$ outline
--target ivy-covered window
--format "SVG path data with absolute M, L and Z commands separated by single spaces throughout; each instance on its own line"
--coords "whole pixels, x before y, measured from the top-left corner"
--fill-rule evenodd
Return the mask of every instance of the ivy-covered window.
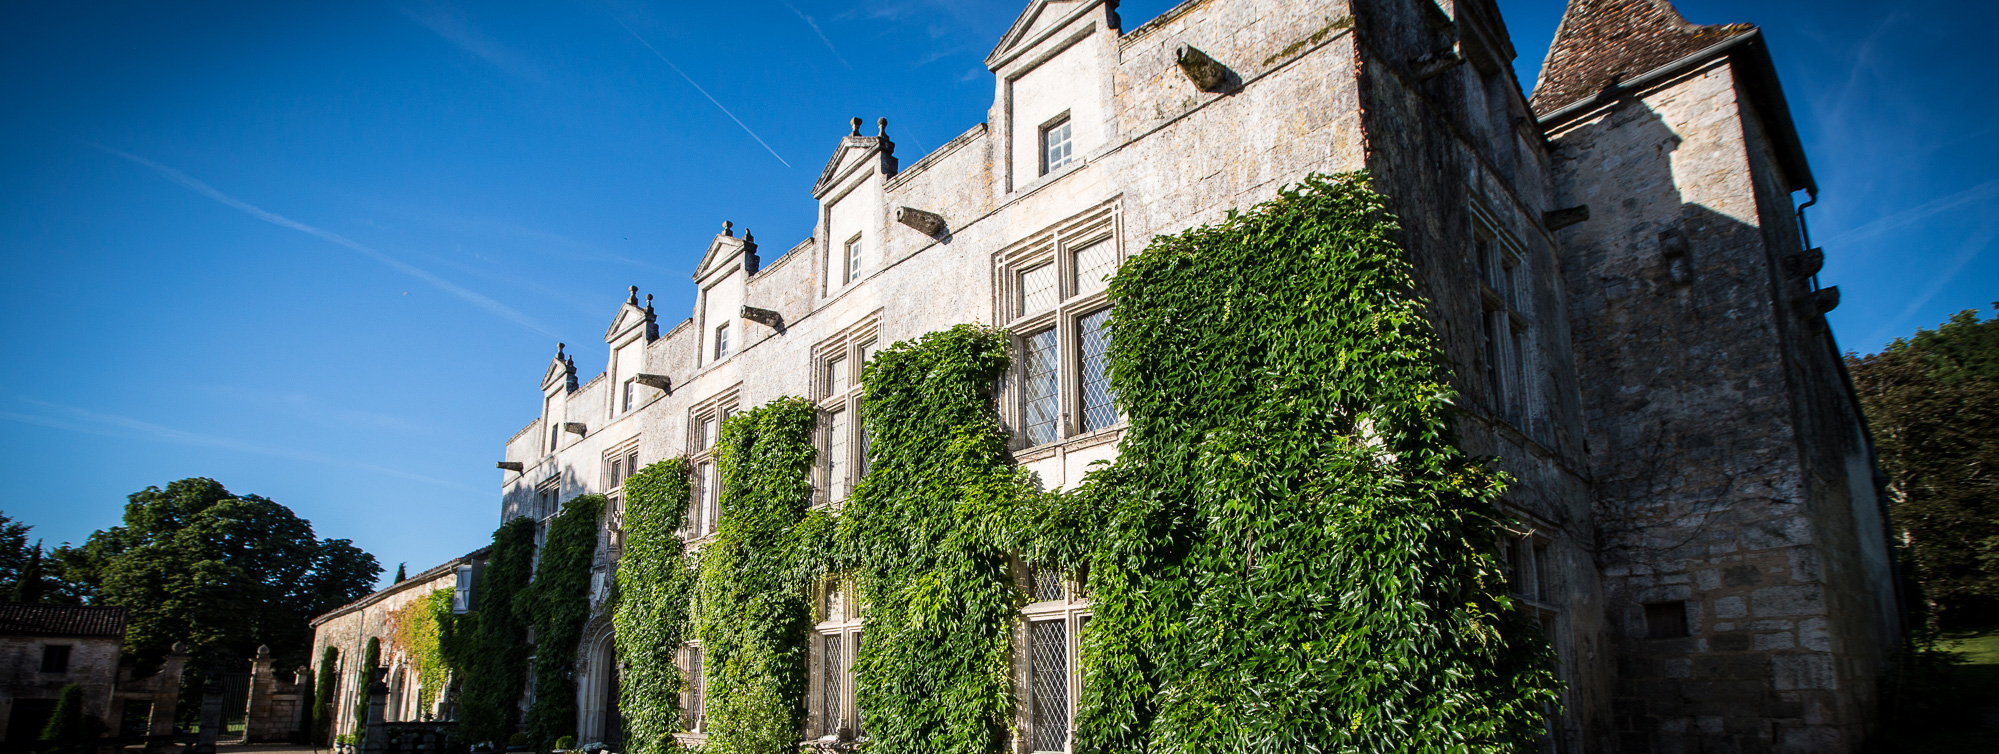
M 820 590 L 812 645 L 809 732 L 816 737 L 839 737 L 844 729 L 850 736 L 859 736 L 860 714 L 854 702 L 853 660 L 858 655 L 861 639 L 861 611 L 846 584 L 829 580 Z
M 1015 662 L 1020 681 L 1018 702 L 1019 720 L 1032 752 L 1068 752 L 1075 702 L 1082 686 L 1076 672 L 1080 665 L 1078 638 L 1091 610 L 1081 583 L 1071 575 L 1056 569 L 1024 566 L 1019 574 L 1028 602 L 1021 610 L 1024 645 L 1018 651 Z
M 1007 424 L 1014 429 L 1016 447 L 1031 448 L 1116 426 L 1122 419 L 1108 378 L 1109 312 L 1106 284 L 1121 260 L 1116 239 L 1117 215 L 1115 205 L 1104 205 L 1028 239 L 1001 254 L 998 265 L 1001 276 L 1001 315 L 1017 338 L 1014 372 L 1006 378 Z
M 702 650 L 700 646 L 690 644 L 682 650 L 682 670 L 685 684 L 682 696 L 682 720 L 684 730 L 691 732 L 701 732 L 705 730 L 705 680 Z
M 693 474 L 688 502 L 689 508 L 685 531 L 690 538 L 701 538 L 714 534 L 719 517 L 720 482 L 713 454 L 721 424 L 735 411 L 738 401 L 736 388 L 730 388 L 698 404 L 690 411 L 688 448 L 690 465 Z
M 878 322 L 871 317 L 826 339 L 814 347 L 816 371 L 814 388 L 820 413 L 819 466 L 815 483 L 818 490 L 817 502 L 830 503 L 845 500 L 866 472 L 867 442 L 864 423 L 860 419 L 860 406 L 863 393 L 862 372 L 877 347 Z

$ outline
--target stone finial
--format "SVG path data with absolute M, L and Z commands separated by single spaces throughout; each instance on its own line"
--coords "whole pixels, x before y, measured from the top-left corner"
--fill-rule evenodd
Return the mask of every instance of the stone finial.
M 652 311 L 653 306 L 652 302 L 653 298 L 653 294 L 646 294 L 644 309 L 649 312 Z
M 178 656 L 186 656 L 189 650 L 188 646 L 185 642 L 177 641 L 170 646 L 170 654 Z
M 726 220 L 723 223 L 723 230 L 722 235 L 726 236 L 733 237 L 733 222 Z
M 629 286 L 628 304 L 637 305 L 637 297 L 638 287 L 634 285 Z
M 271 650 L 267 644 L 261 645 L 256 649 L 255 659 L 261 661 L 267 660 L 271 659 Z
M 746 244 L 753 243 L 754 239 L 753 233 L 749 229 L 745 228 L 743 239 Z
M 562 359 L 566 357 L 564 351 L 566 344 L 559 342 L 558 345 L 558 350 L 557 359 Z
M 886 137 L 886 131 L 887 119 L 881 116 L 878 120 L 878 135 L 882 137 Z
M 859 136 L 863 120 L 860 116 L 856 116 L 851 119 L 852 129 L 850 136 Z

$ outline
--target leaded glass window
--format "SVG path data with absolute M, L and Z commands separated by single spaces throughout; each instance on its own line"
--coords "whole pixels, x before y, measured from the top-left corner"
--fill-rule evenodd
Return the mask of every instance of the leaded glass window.
M 1059 435 L 1059 406 L 1057 372 L 1057 333 L 1053 328 L 1027 335 L 1024 352 L 1023 399 L 1025 410 L 1025 429 L 1028 446 L 1038 445 L 1055 441 Z
M 1108 365 L 1109 332 L 1107 326 L 1111 309 L 1102 309 L 1079 318 L 1080 390 L 1082 409 L 1082 431 L 1087 432 L 1111 426 L 1118 421 L 1115 392 L 1110 383 Z
M 1030 664 L 1029 683 L 1030 725 L 1029 736 L 1032 752 L 1066 752 L 1069 728 L 1069 709 L 1068 698 L 1069 670 L 1066 621 L 1057 620 L 1029 623 Z
M 1056 264 L 1046 264 L 1020 274 L 1021 308 L 1022 313 L 1032 313 L 1042 311 L 1053 307 L 1059 299 L 1058 282 Z

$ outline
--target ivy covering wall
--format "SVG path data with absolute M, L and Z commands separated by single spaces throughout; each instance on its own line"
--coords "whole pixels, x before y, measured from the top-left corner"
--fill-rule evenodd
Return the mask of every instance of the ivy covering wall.
M 534 695 L 525 720 L 529 741 L 537 751 L 548 751 L 557 738 L 576 735 L 577 710 L 574 668 L 582 634 L 590 616 L 590 573 L 606 498 L 592 494 L 570 499 L 550 524 L 529 593 L 515 606 L 533 623 L 535 640 Z
M 729 754 L 770 754 L 791 749 L 802 730 L 811 587 L 833 577 L 851 579 L 867 607 L 866 640 L 855 659 L 856 692 L 874 753 L 1003 751 L 1013 716 L 1012 640 L 1024 594 L 1009 569 L 1009 555 L 1086 580 L 1093 616 L 1082 632 L 1082 686 L 1073 748 L 1080 752 L 1331 751 L 1520 752 L 1537 750 L 1545 712 L 1556 698 L 1550 653 L 1536 626 L 1504 597 L 1496 501 L 1505 481 L 1456 448 L 1449 369 L 1382 200 L 1361 176 L 1313 177 L 1247 212 L 1155 242 L 1124 265 L 1112 283 L 1110 377 L 1128 426 L 1117 458 L 1067 493 L 1039 493 L 1011 462 L 990 391 L 1008 365 L 1006 333 L 966 325 L 883 349 L 865 369 L 863 409 L 872 452 L 869 470 L 839 515 L 809 511 L 815 411 L 806 400 L 786 397 L 728 420 L 716 453 L 723 483 L 719 534 L 703 549 L 694 609 L 709 668 L 708 746 Z M 671 571 L 678 549 L 628 550 L 623 568 Z M 643 672 L 665 674 L 672 655 L 653 646 Z
M 1457 449 L 1452 433 L 1449 370 L 1384 203 L 1362 176 L 1314 177 L 1250 211 L 1155 242 L 1123 266 L 1111 284 L 1111 379 L 1130 424 L 1116 462 L 1065 501 L 1078 525 L 1051 533 L 1050 560 L 1072 568 L 1087 564 L 1094 615 L 1082 637 L 1084 687 L 1077 722 L 1078 751 L 1524 751 L 1538 748 L 1543 715 L 1557 688 L 1539 629 L 1504 597 L 1495 506 L 1503 481 Z
M 1008 365 L 1008 336 L 1003 330 L 964 325 L 885 348 L 865 366 L 863 414 L 870 441 L 872 466 L 840 513 L 838 566 L 848 573 L 867 609 L 865 642 L 854 663 L 856 703 L 867 712 L 867 732 L 875 751 L 980 754 L 1002 750 L 1014 704 L 1010 678 L 1011 637 L 1025 596 L 1012 579 L 1009 554 L 1020 547 L 1028 504 L 1037 498 L 1029 476 L 1009 462 L 1006 435 L 993 408 L 992 387 Z
M 449 678 L 450 672 L 443 658 L 440 643 L 441 624 L 451 619 L 452 588 L 441 588 L 412 601 L 389 613 L 386 618 L 391 650 L 400 653 L 408 662 L 418 681 L 417 708 L 428 712 Z
M 674 656 L 688 637 L 696 570 L 686 551 L 681 531 L 687 519 L 690 469 L 684 458 L 656 462 L 624 481 L 624 526 L 627 534 L 617 573 L 618 597 L 614 612 L 616 644 L 623 672 L 620 677 L 620 710 L 627 729 L 626 749 L 632 754 L 664 754 L 676 748 L 673 734 L 682 728 L 680 698 L 685 686 Z
M 472 611 L 441 623 L 440 648 L 444 660 L 459 676 L 458 716 L 462 741 L 505 743 L 519 725 L 519 701 L 524 691 L 530 647 L 527 642 L 527 622 L 519 616 L 527 611 L 517 607 L 533 573 L 536 523 L 520 516 L 505 523 L 495 531 L 484 568 L 474 584 Z
M 807 594 L 814 578 L 816 557 L 809 543 L 825 539 L 813 533 L 827 531 L 823 514 L 808 520 L 814 452 L 815 408 L 802 398 L 784 398 L 735 415 L 723 423 L 715 454 L 722 489 L 717 533 L 703 548 L 697 590 L 697 632 L 704 649 L 707 683 L 707 749 L 711 754 L 769 754 L 790 749 L 799 738 L 805 718 L 804 694 L 807 687 L 807 646 L 803 640 L 812 619 Z
M 374 678 L 374 670 L 380 666 L 381 644 L 379 637 L 369 637 L 364 646 L 362 662 L 355 668 L 356 688 L 355 701 L 351 718 L 353 733 L 357 738 L 364 734 L 369 716 L 369 697 Z

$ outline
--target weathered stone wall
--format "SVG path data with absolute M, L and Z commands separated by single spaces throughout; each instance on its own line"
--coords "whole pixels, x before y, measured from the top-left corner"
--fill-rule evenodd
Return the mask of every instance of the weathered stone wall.
M 1787 193 L 1779 187 L 1766 138 L 1745 102 L 1735 64 L 1720 58 L 1561 126 L 1553 133 L 1555 178 L 1562 202 L 1590 204 L 1592 219 L 1560 233 L 1596 492 L 1611 641 L 1617 654 L 1616 719 L 1620 750 L 1838 751 L 1855 749 L 1866 733 L 1873 680 L 1888 644 L 1879 596 L 1887 593 L 1878 519 L 1857 521 L 1855 510 L 1874 510 L 1870 489 L 1859 499 L 1846 460 L 1865 453 L 1853 414 L 1838 405 L 1845 392 L 1829 338 L 1790 309 L 1780 257 L 1798 248 Z M 1688 636 L 1672 636 L 1647 622 L 1647 604 L 1663 612 L 1684 604 Z
M 119 670 L 121 639 L 114 637 L 0 636 L 0 721 L 11 721 L 16 700 L 28 699 L 55 701 L 65 686 L 78 683 L 83 689 L 84 713 L 111 723 L 113 693 Z M 61 673 L 41 673 L 44 648 L 51 645 L 71 647 L 67 670 Z M 4 735 L 7 728 L 5 722 L 0 722 L 0 735 Z
M 311 670 L 317 674 L 326 647 L 334 647 L 338 653 L 334 702 L 334 735 L 352 733 L 357 727 L 354 711 L 357 698 L 365 699 L 365 680 L 358 665 L 363 659 L 368 638 L 381 639 L 381 664 L 389 668 L 406 667 L 410 660 L 395 648 L 388 620 L 390 614 L 417 600 L 427 599 L 435 590 L 456 588 L 456 567 L 468 559 L 454 559 L 313 620 L 314 638 L 310 656 Z M 403 673 L 406 687 L 399 696 L 404 702 L 401 708 L 386 710 L 389 721 L 414 720 L 423 710 L 416 709 L 416 680 L 414 671 Z M 310 710 L 299 713 L 309 718 Z

